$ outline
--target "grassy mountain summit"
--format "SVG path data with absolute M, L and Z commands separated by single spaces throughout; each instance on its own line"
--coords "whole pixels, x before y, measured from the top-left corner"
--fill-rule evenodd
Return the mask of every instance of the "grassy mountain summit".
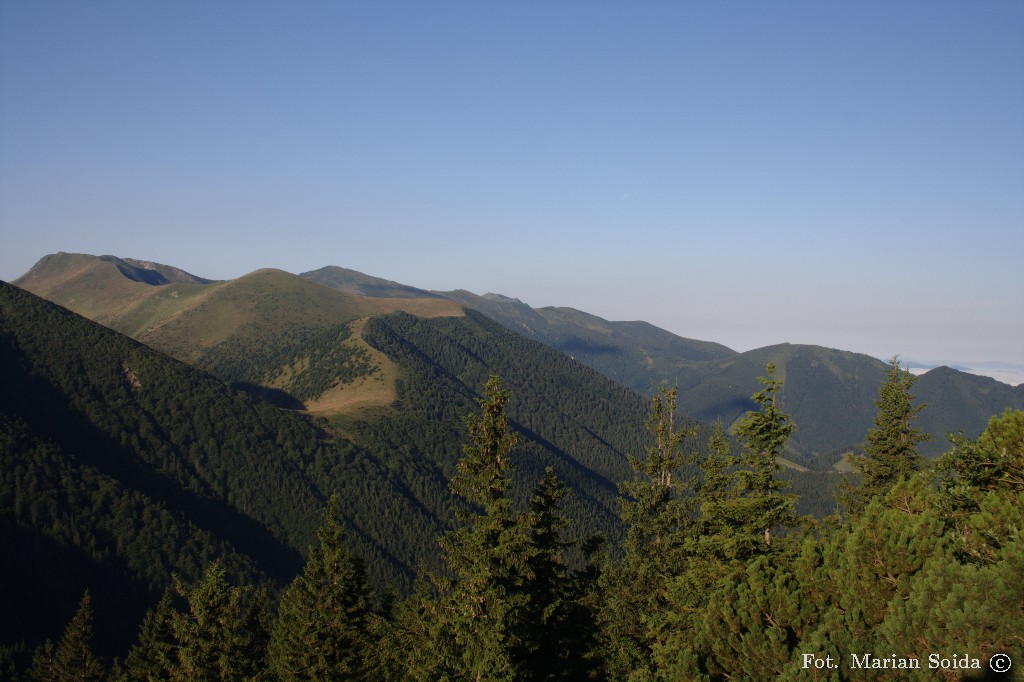
M 443 298 L 439 294 L 394 282 L 337 266 L 327 266 L 317 270 L 301 273 L 299 277 L 336 289 L 368 297 L 393 298 Z
M 130 280 L 156 285 L 175 283 L 210 284 L 216 281 L 196 276 L 176 267 L 153 262 L 107 255 L 97 257 L 85 254 L 77 254 L 61 252 L 42 257 L 23 277 L 14 282 L 24 288 L 50 290 L 76 277 L 85 276 L 89 271 L 101 266 L 96 262 L 112 264 L 122 275 Z

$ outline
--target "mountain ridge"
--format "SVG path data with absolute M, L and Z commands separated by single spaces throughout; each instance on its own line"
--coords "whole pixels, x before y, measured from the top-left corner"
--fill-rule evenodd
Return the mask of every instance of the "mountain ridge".
M 310 343 L 276 328 L 286 319 L 290 328 L 325 334 L 331 326 L 323 311 L 334 310 L 329 319 L 349 326 L 338 330 L 339 340 L 364 327 L 355 321 L 400 309 L 415 315 L 460 314 L 466 308 L 478 310 L 505 328 L 552 347 L 642 395 L 651 395 L 661 386 L 679 386 L 681 412 L 700 421 L 722 420 L 729 426 L 754 405 L 749 400 L 768 361 L 787 383 L 783 398 L 797 425 L 788 456 L 798 465 L 826 471 L 848 452 L 858 450 L 875 414 L 874 401 L 886 367 L 881 360 L 859 353 L 804 344 L 777 344 L 740 353 L 721 344 L 682 338 L 643 321 L 614 322 L 568 307 L 533 308 L 518 299 L 500 294 L 477 295 L 464 290 L 430 292 L 332 265 L 299 276 L 273 269 L 261 269 L 235 280 L 206 285 L 186 284 L 146 285 L 116 273 L 111 264 L 97 259 L 106 269 L 104 279 L 93 273 L 97 289 L 84 292 L 67 283 L 52 299 L 174 355 L 214 371 L 227 380 L 295 393 L 284 377 L 309 369 L 307 353 L 287 350 Z M 975 437 L 985 426 L 987 417 L 1009 407 L 1024 408 L 1024 386 L 1015 388 L 973 375 L 958 376 L 955 381 L 933 370 L 918 379 L 919 402 L 928 403 L 921 422 L 934 437 L 921 450 L 931 456 L 943 450 L 946 431 L 961 431 Z M 188 315 L 150 332 L 123 324 L 132 305 L 157 317 L 170 296 L 196 299 Z M 358 391 L 319 401 L 308 389 L 301 401 L 325 410 L 356 403 L 360 397 Z M 316 371 L 334 373 L 343 391 L 347 375 L 356 381 L 345 363 L 357 362 L 355 356 L 333 353 L 330 367 L 322 366 Z M 283 364 L 255 373 L 243 367 L 275 347 Z M 378 408 L 391 394 L 381 386 L 360 380 L 350 388 L 372 391 Z M 217 324 L 228 324 L 227 337 L 206 338 L 195 330 L 218 330 Z M 202 295 L 230 300 L 215 310 L 202 306 Z M 265 309 L 256 323 L 242 317 L 259 305 Z M 148 290 L 144 301 L 133 304 L 131 291 Z M 227 295 L 238 287 L 247 291 L 242 301 Z M 377 372 L 394 386 L 399 375 Z M 335 295 L 349 296 L 343 306 Z M 359 345 L 359 332 L 348 344 Z M 272 298 L 279 308 L 270 310 Z

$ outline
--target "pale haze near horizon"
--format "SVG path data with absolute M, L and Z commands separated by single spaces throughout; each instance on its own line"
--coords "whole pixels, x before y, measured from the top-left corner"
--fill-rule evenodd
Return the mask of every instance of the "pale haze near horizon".
M 896 353 L 919 360 L 1024 362 L 1024 4 L 1007 2 L 777 3 L 511 3 L 48 2 L 0 4 L 0 280 L 16 279 L 45 254 L 63 250 L 161 261 L 209 278 L 233 278 L 264 266 L 299 272 L 334 264 L 426 289 L 500 292 L 534 306 L 571 306 L 610 319 L 643 319 L 682 336 L 717 341 L 740 351 L 779 342 L 812 343 L 885 357 Z

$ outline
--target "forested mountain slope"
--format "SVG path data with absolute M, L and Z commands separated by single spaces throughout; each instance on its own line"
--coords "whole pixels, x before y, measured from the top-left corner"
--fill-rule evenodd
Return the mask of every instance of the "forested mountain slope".
M 374 584 L 408 594 L 414 574 L 443 573 L 437 538 L 455 526 L 450 481 L 467 439 L 464 416 L 473 412 L 487 377 L 497 374 L 512 395 L 505 408 L 518 441 L 510 490 L 513 508 L 520 511 L 548 465 L 566 485 L 567 540 L 602 531 L 614 542 L 623 537 L 619 484 L 635 477 L 626 455 L 642 457 L 652 443 L 644 425 L 650 401 L 554 347 L 512 332 L 477 310 L 444 314 L 454 302 L 429 298 L 364 299 L 270 269 L 222 284 L 149 284 L 130 279 L 116 267 L 103 273 L 94 262 L 85 269 L 114 288 L 117 278 L 158 291 L 151 299 L 182 286 L 203 288 L 191 305 L 163 319 L 183 349 L 221 375 L 217 378 L 14 287 L 0 283 L 0 455 L 0 530 L 10 551 L 0 561 L 0 579 L 19 590 L 4 590 L 0 604 L 13 616 L 0 632 L 0 648 L 22 638 L 33 645 L 58 635 L 86 586 L 96 600 L 98 648 L 108 654 L 119 652 L 174 571 L 193 584 L 209 561 L 220 557 L 235 580 L 281 586 L 297 572 L 327 496 L 337 491 L 350 545 L 367 563 Z M 692 399 L 731 406 L 737 417 L 749 407 L 765 364 L 774 361 L 783 386 L 780 406 L 810 438 L 862 440 L 870 425 L 831 436 L 833 414 L 853 414 L 860 400 L 872 405 L 883 378 L 860 355 L 812 347 L 784 345 L 685 366 L 687 381 L 700 389 Z M 313 377 L 339 378 L 342 369 L 354 376 L 345 385 L 378 380 L 392 391 L 371 410 L 325 412 L 325 417 L 275 406 L 228 385 L 248 382 L 323 397 Z M 935 370 L 937 394 L 921 379 L 914 389 L 919 398 L 943 406 L 943 392 L 976 391 L 982 396 L 972 409 L 981 413 L 987 400 L 1011 401 L 1018 393 L 950 370 Z M 836 473 L 786 471 L 808 512 L 832 512 L 831 489 Z M 787 458 L 814 463 L 813 452 L 798 444 L 781 451 Z M 709 449 L 707 430 L 682 448 Z M 393 310 L 399 303 L 430 316 Z M 939 422 L 958 417 L 939 410 Z M 801 422 L 797 410 L 815 418 Z
M 491 374 L 498 374 L 513 395 L 507 409 L 514 428 L 520 435 L 513 495 L 522 502 L 549 464 L 573 492 L 566 507 L 576 526 L 571 532 L 574 537 L 601 530 L 614 539 L 619 533 L 617 485 L 630 474 L 626 457 L 644 451 L 643 426 L 647 400 L 549 347 L 506 330 L 479 313 L 470 311 L 465 317 L 424 319 L 401 313 L 371 319 L 363 335 L 367 342 L 393 359 L 401 369 L 398 401 L 385 417 L 356 425 L 353 439 L 364 448 L 394 458 L 395 466 L 413 467 L 403 478 L 422 487 L 421 478 L 437 486 L 434 499 L 421 498 L 437 514 L 450 502 L 446 486 L 461 451 L 462 417 L 473 409 L 480 388 Z
M 801 464 L 825 471 L 846 452 L 858 449 L 874 417 L 877 388 L 885 373 L 885 362 L 863 354 L 810 345 L 781 344 L 739 353 L 719 344 L 682 338 L 644 322 L 613 322 L 570 308 L 533 308 L 517 299 L 495 294 L 478 295 L 462 290 L 438 293 L 484 313 L 507 328 L 550 345 L 642 395 L 652 395 L 660 385 L 680 387 L 679 406 L 685 415 L 708 423 L 721 418 L 728 426 L 754 406 L 749 397 L 758 389 L 757 378 L 768 362 L 773 362 L 787 382 L 785 404 L 798 427 L 790 442 L 790 456 Z M 1010 387 L 991 379 L 940 367 L 922 376 L 916 387 L 919 403 L 928 404 L 921 417 L 921 427 L 933 437 L 921 446 L 922 454 L 935 456 L 947 448 L 946 434 L 962 432 L 974 438 L 983 430 L 990 416 L 1008 408 L 1024 408 L 1024 386 Z M 334 267 L 302 274 L 348 291 L 363 274 Z M 326 271 L 347 273 L 345 277 L 330 279 L 318 274 Z M 368 295 L 393 295 L 380 288 L 374 293 Z
M 494 294 L 479 296 L 462 290 L 441 293 L 446 296 L 483 312 L 508 328 L 557 348 L 620 382 L 644 393 L 654 393 L 662 377 L 691 362 L 728 358 L 736 353 L 722 344 L 680 337 L 643 321 L 609 321 L 582 311 L 567 307 L 532 308 L 518 300 Z
M 565 505 L 575 538 L 602 531 L 613 540 L 621 534 L 616 485 L 630 474 L 625 455 L 642 453 L 645 399 L 549 347 L 513 334 L 481 315 L 424 319 L 400 312 L 368 320 L 364 334 L 367 344 L 399 368 L 396 403 L 369 421 L 345 419 L 336 425 L 254 399 L 206 374 L 12 286 L 1 285 L 2 319 L 3 424 L 3 530 L 15 552 L 6 554 L 2 569 L 5 584 L 24 584 L 24 590 L 6 593 L 8 612 L 25 616 L 2 637 L 50 638 L 86 586 L 105 611 L 98 614 L 98 634 L 118 632 L 119 617 L 136 624 L 143 608 L 167 585 L 172 572 L 194 580 L 208 560 L 223 556 L 230 571 L 241 578 L 281 583 L 298 569 L 325 496 L 338 490 L 355 550 L 366 559 L 375 583 L 407 591 L 417 566 L 438 566 L 437 535 L 452 522 L 448 481 L 465 439 L 462 417 L 471 410 L 489 374 L 501 373 L 514 394 L 509 407 L 514 429 L 521 434 L 513 493 L 520 503 L 550 463 L 573 492 Z M 51 610 L 46 593 L 52 583 L 62 586 Z
M 928 406 L 920 413 L 920 428 L 933 435 L 933 440 L 920 446 L 922 453 L 933 456 L 947 449 L 948 445 L 944 436 L 949 431 L 958 432 L 963 430 L 969 438 L 976 438 L 986 426 L 991 415 L 1000 413 L 1007 408 L 1018 410 L 1024 409 L 1024 384 L 1013 387 L 991 378 L 963 372 L 947 367 L 938 367 L 920 376 L 914 387 L 919 402 Z
M 780 344 L 738 354 L 727 360 L 694 365 L 680 374 L 680 401 L 691 416 L 702 421 L 721 418 L 729 425 L 753 407 L 748 397 L 757 389 L 756 377 L 759 370 L 772 361 L 785 382 L 784 407 L 793 417 L 797 427 L 790 444 L 790 456 L 797 462 L 816 469 L 824 469 L 838 461 L 845 452 L 859 449 L 876 413 L 875 401 L 885 374 L 885 363 L 866 355 L 816 346 L 793 344 Z M 920 427 L 933 437 L 919 447 L 921 454 L 934 456 L 948 449 L 947 433 L 965 432 L 968 437 L 977 437 L 985 427 L 990 416 L 1009 408 L 1024 409 L 1024 386 L 1011 387 L 991 379 L 942 367 L 921 375 L 914 386 L 915 404 L 927 406 L 920 414 Z
M 309 416 L 276 408 L 230 388 L 217 379 L 8 284 L 0 283 L 0 457 L 0 515 L 5 551 L 0 562 L 4 618 L 0 639 L 53 637 L 86 587 L 102 605 L 96 628 L 102 644 L 118 646 L 119 623 L 136 627 L 142 612 L 177 573 L 187 580 L 197 579 L 208 562 L 221 557 L 232 574 L 247 580 L 288 581 L 299 568 L 328 493 L 339 492 L 354 544 L 377 582 L 405 586 L 416 564 L 428 558 L 439 525 L 372 455 L 327 435 Z

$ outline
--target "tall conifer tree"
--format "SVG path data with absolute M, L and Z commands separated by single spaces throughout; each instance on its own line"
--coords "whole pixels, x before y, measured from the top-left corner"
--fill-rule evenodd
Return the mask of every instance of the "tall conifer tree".
M 559 533 L 567 524 L 559 509 L 566 490 L 550 470 L 537 486 L 529 512 L 516 512 L 507 494 L 513 464 L 509 454 L 519 438 L 509 425 L 505 409 L 510 395 L 493 375 L 485 385 L 478 411 L 465 417 L 469 438 L 450 484 L 452 492 L 465 503 L 455 511 L 462 526 L 440 538 L 450 575 L 433 579 L 436 598 L 429 595 L 429 586 L 421 581 L 415 595 L 401 607 L 386 655 L 392 660 L 401 656 L 400 647 L 409 647 L 402 673 L 416 679 L 522 680 L 560 678 L 584 652 L 569 650 L 569 624 L 576 605 L 561 555 L 564 546 Z
M 463 525 L 440 539 L 451 577 L 435 579 L 439 602 L 420 598 L 420 607 L 411 607 L 425 620 L 422 637 L 413 641 L 421 648 L 410 657 L 418 667 L 406 673 L 419 679 L 454 678 L 509 680 L 525 678 L 525 663 L 515 653 L 526 649 L 528 597 L 523 588 L 528 579 L 528 565 L 534 554 L 530 534 L 524 524 L 520 524 L 506 493 L 510 483 L 511 451 L 519 437 L 509 427 L 505 407 L 511 395 L 493 375 L 484 386 L 484 395 L 479 402 L 479 411 L 464 418 L 469 438 L 450 484 L 452 492 L 467 504 L 455 511 Z M 407 630 L 420 629 L 414 617 Z
M 763 537 L 763 550 L 771 547 L 773 529 L 789 527 L 795 523 L 795 495 L 782 493 L 789 486 L 776 477 L 777 461 L 783 454 L 786 444 L 795 427 L 790 418 L 782 409 L 780 395 L 784 383 L 775 377 L 775 364 L 767 363 L 765 377 L 757 377 L 763 388 L 752 396 L 752 400 L 760 406 L 760 411 L 751 411 L 733 427 L 733 432 L 745 447 L 739 477 L 745 493 L 741 520 L 746 530 L 740 544 L 746 542 L 750 548 L 756 546 L 758 536 Z
M 339 498 L 335 495 L 329 500 L 321 527 L 317 532 L 318 544 L 310 549 L 304 572 L 294 580 L 281 597 L 277 621 L 272 633 L 269 648 L 270 667 L 279 680 L 360 679 L 368 676 L 371 643 L 372 594 L 362 563 L 348 552 Z
M 596 580 L 593 564 L 581 571 L 570 571 L 565 562 L 564 552 L 576 543 L 562 539 L 562 533 L 571 523 L 562 513 L 562 501 L 568 493 L 568 488 L 556 476 L 550 465 L 535 488 L 529 512 L 522 517 L 532 538 L 533 550 L 528 560 L 528 581 L 525 587 L 529 599 L 525 616 L 527 625 L 532 624 L 533 634 L 526 638 L 520 657 L 530 662 L 529 674 L 532 679 L 584 679 L 594 672 L 596 665 L 596 631 L 594 610 L 588 602 Z M 594 548 L 601 543 L 599 536 L 587 541 L 583 552 L 591 561 Z
M 177 592 L 187 600 L 189 611 L 172 613 L 170 622 L 176 643 L 176 655 L 170 665 L 170 679 L 183 682 L 190 680 L 245 680 L 249 671 L 263 667 L 266 661 L 252 661 L 247 659 L 247 634 L 244 629 L 243 589 L 229 584 L 226 578 L 226 570 L 218 561 L 207 567 L 201 582 L 189 589 L 176 580 Z
M 673 622 L 667 597 L 670 583 L 685 570 L 692 543 L 693 479 L 679 480 L 679 467 L 693 463 L 695 455 L 682 449 L 683 440 L 696 434 L 696 428 L 677 428 L 676 413 L 677 389 L 662 389 L 653 397 L 646 427 L 655 440 L 644 460 L 630 457 L 630 462 L 638 477 L 621 485 L 623 520 L 628 526 L 622 562 L 606 571 L 602 579 L 605 602 L 601 615 L 610 675 L 616 678 L 653 671 L 653 648 L 662 642 Z
M 722 422 L 718 419 L 708 442 L 708 454 L 701 463 L 702 480 L 697 491 L 697 517 L 696 554 L 706 563 L 717 563 L 739 558 L 735 536 L 739 526 L 738 519 L 741 515 L 742 507 L 741 491 L 736 468 L 740 460 L 732 453 Z
M 40 682 L 97 682 L 105 677 L 103 666 L 93 653 L 91 647 L 93 617 L 89 592 L 85 592 L 74 616 L 65 629 L 55 650 L 49 641 L 36 652 L 29 674 L 30 679 Z
M 138 641 L 129 652 L 125 662 L 122 678 L 125 682 L 136 680 L 150 682 L 167 679 L 175 657 L 176 644 L 171 623 L 174 613 L 171 590 L 167 588 L 157 604 L 147 612 L 142 623 Z
M 900 367 L 898 356 L 894 356 L 890 361 L 886 376 L 875 402 L 878 409 L 873 428 L 867 433 L 864 456 L 853 457 L 850 461 L 859 478 L 859 484 L 853 485 L 844 481 L 839 494 L 840 500 L 849 515 L 858 516 L 872 499 L 884 497 L 897 481 L 907 478 L 919 469 L 922 459 L 916 450 L 918 444 L 931 438 L 928 434 L 911 426 L 925 405 L 912 405 L 914 397 L 911 390 L 917 378 Z

